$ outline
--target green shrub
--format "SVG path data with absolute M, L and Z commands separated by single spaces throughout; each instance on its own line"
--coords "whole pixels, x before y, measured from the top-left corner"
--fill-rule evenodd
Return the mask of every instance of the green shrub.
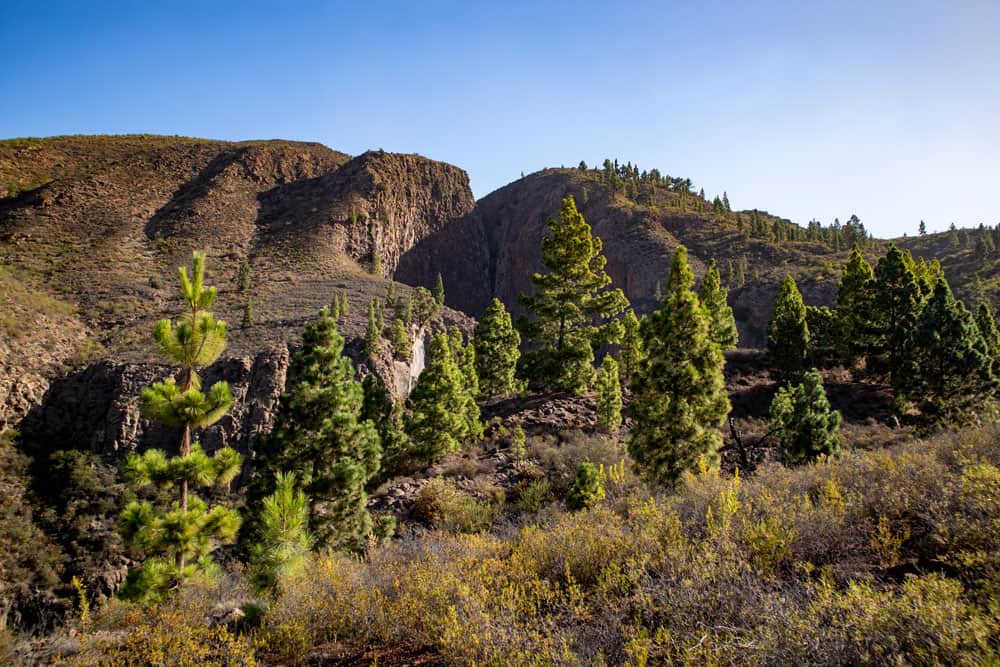
M 534 480 L 524 480 L 515 488 L 516 494 L 516 501 L 515 505 L 518 510 L 522 512 L 534 514 L 540 511 L 553 500 L 553 496 L 551 484 L 547 479 L 536 479 Z
M 570 510 L 579 510 L 593 507 L 605 498 L 605 494 L 597 467 L 588 461 L 584 461 L 578 469 L 567 499 L 567 505 Z

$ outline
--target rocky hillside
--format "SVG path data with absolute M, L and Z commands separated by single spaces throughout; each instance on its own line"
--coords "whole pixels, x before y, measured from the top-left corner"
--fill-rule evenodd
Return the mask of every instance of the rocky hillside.
M 410 284 L 432 285 L 439 270 L 445 279 L 449 305 L 471 314 L 480 313 L 495 295 L 517 313 L 517 295 L 531 291 L 531 275 L 540 270 L 540 241 L 546 233 L 546 219 L 558 210 L 562 198 L 570 194 L 604 246 L 608 273 L 641 313 L 653 309 L 658 284 L 665 278 L 675 248 L 683 243 L 688 249 L 696 274 L 701 275 L 708 260 L 716 259 L 723 268 L 729 260 L 744 258 L 747 268 L 746 285 L 733 289 L 730 300 L 736 312 L 744 346 L 760 346 L 778 281 L 789 272 L 797 276 L 810 303 L 824 304 L 832 300 L 833 284 L 845 255 L 819 243 L 802 241 L 770 242 L 743 234 L 735 219 L 738 214 L 716 215 L 697 209 L 694 195 L 683 205 L 678 205 L 675 194 L 664 189 L 640 204 L 620 194 L 612 194 L 594 170 L 548 169 L 522 178 L 480 199 L 472 213 L 455 221 L 425 239 L 402 258 L 394 278 Z
M 190 262 L 191 249 L 207 249 L 209 280 L 221 289 L 216 311 L 233 325 L 241 322 L 246 304 L 252 304 L 252 325 L 232 326 L 228 355 L 252 366 L 258 355 L 272 347 L 293 344 L 305 323 L 338 292 L 346 292 L 352 308 L 341 328 L 349 340 L 363 334 L 368 300 L 385 295 L 389 282 L 383 277 L 416 242 L 472 210 L 474 201 L 464 170 L 418 156 L 370 152 L 354 158 L 317 144 L 279 141 L 233 143 L 167 137 L 125 136 L 121 137 L 67 137 L 0 142 L 0 183 L 7 183 L 0 199 L 0 313 L 0 378 L 0 427 L 16 424 L 45 394 L 50 379 L 101 357 L 114 364 L 155 362 L 148 339 L 153 321 L 177 314 L 176 267 Z M 386 361 L 381 370 L 390 386 L 407 386 L 409 373 Z M 241 265 L 249 266 L 249 287 L 241 289 L 236 279 Z M 444 322 L 469 327 L 467 318 L 448 311 Z
M 386 276 L 411 286 L 432 286 L 441 272 L 449 306 L 474 318 L 495 295 L 518 313 L 518 294 L 531 291 L 531 275 L 540 269 L 540 241 L 563 196 L 572 195 L 603 244 L 610 274 L 640 312 L 650 311 L 676 246 L 685 245 L 698 276 L 713 257 L 728 278 L 743 347 L 762 346 L 778 282 L 788 273 L 796 276 L 808 304 L 830 304 L 846 251 L 817 241 L 772 241 L 747 229 L 751 211 L 720 211 L 684 188 L 647 187 L 629 197 L 620 187 L 612 191 L 599 170 L 547 169 L 522 178 L 475 202 L 463 170 L 415 155 L 369 152 L 353 158 L 315 143 L 279 141 L 228 142 L 144 135 L 113 137 L 67 137 L 0 141 L 0 328 L 0 428 L 14 424 L 42 399 L 50 379 L 101 358 L 114 365 L 152 363 L 149 334 L 153 320 L 176 314 L 175 267 L 188 262 L 192 248 L 208 249 L 210 281 L 221 288 L 216 310 L 231 324 L 242 322 L 245 307 L 252 306 L 252 325 L 232 328 L 228 357 L 251 369 L 261 354 L 293 344 L 304 323 L 337 292 L 347 292 L 352 308 L 341 329 L 351 340 L 364 331 L 367 302 L 386 293 Z M 977 253 L 972 242 L 946 234 L 897 240 L 918 255 L 942 257 L 956 292 L 969 298 L 1000 293 L 1000 267 L 995 254 Z M 412 369 L 399 369 L 387 360 L 379 370 L 396 390 L 405 391 Z M 470 328 L 468 318 L 450 310 L 445 320 Z M 775 216 L 755 212 L 768 226 L 791 224 Z M 237 285 L 241 265 L 249 268 L 249 287 Z M 729 265 L 745 266 L 739 282 L 727 275 Z M 878 241 L 868 251 L 874 260 L 885 244 Z

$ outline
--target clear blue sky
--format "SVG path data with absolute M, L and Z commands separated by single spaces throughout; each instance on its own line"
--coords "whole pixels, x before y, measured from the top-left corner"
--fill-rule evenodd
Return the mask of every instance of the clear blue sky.
M 857 214 L 879 237 L 913 233 L 922 217 L 931 229 L 1000 223 L 1000 2 L 667 2 L 268 2 L 8 2 L 0 10 L 0 137 L 85 133 L 161 133 L 229 139 L 278 138 L 313 140 L 355 155 L 369 148 L 418 153 L 466 168 L 477 198 L 537 168 L 615 157 L 692 179 L 711 196 L 726 189 L 734 207 L 766 209 L 802 223 Z

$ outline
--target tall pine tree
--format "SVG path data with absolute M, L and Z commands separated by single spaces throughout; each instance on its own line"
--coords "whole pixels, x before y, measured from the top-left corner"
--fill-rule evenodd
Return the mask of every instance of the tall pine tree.
M 921 311 L 901 350 L 898 373 L 893 376 L 895 389 L 899 395 L 919 405 L 925 413 L 948 421 L 959 422 L 967 420 L 984 407 L 986 400 L 997 390 L 998 380 L 993 372 L 994 363 L 974 317 L 953 295 L 945 279 L 940 278 L 930 299 Z
M 987 303 L 980 303 L 976 315 L 976 321 L 977 327 L 986 345 L 990 355 L 994 363 L 994 375 L 1000 378 L 1000 332 L 998 330 L 992 309 Z
M 867 352 L 874 283 L 874 273 L 872 268 L 862 255 L 859 246 L 855 243 L 848 261 L 844 266 L 836 295 L 836 330 L 835 343 L 838 355 L 845 365 L 851 367 Z
M 686 248 L 679 247 L 674 258 L 661 309 L 644 318 L 641 327 L 645 357 L 634 374 L 631 408 L 634 422 L 628 450 L 641 474 L 657 483 L 672 484 L 686 471 L 694 468 L 701 456 L 711 462 L 715 462 L 722 437 L 718 429 L 729 410 L 729 401 L 724 389 L 724 358 L 720 347 L 710 338 L 710 317 L 693 291 L 694 277 L 687 260 Z
M 623 376 L 627 383 L 631 383 L 632 376 L 642 361 L 643 353 L 640 323 L 633 310 L 629 309 L 623 318 L 623 334 L 620 346 L 621 369 Z
M 179 455 L 171 458 L 158 449 L 129 455 L 123 465 L 123 475 L 133 487 L 155 486 L 177 489 L 177 499 L 167 508 L 150 502 L 131 501 L 119 518 L 124 538 L 144 551 L 148 557 L 141 566 L 130 573 L 122 592 L 123 596 L 146 602 L 157 601 L 177 582 L 211 566 L 210 554 L 215 544 L 232 542 L 240 525 L 239 513 L 222 506 L 211 507 L 191 491 L 192 487 L 226 485 L 239 474 L 241 457 L 227 446 L 209 457 L 191 437 L 193 429 L 215 423 L 227 412 L 233 400 L 227 382 L 216 382 L 206 394 L 202 392 L 198 369 L 215 361 L 224 349 L 226 341 L 226 324 L 207 311 L 216 298 L 216 288 L 204 286 L 205 253 L 194 252 L 191 278 L 184 266 L 178 270 L 186 311 L 176 326 L 169 320 L 160 320 L 154 328 L 153 336 L 162 354 L 172 363 L 181 367 L 179 382 L 172 377 L 141 390 L 140 411 L 147 418 L 181 430 Z
M 914 263 L 908 254 L 891 245 L 886 255 L 875 266 L 868 340 L 868 369 L 877 374 L 893 376 L 897 370 L 904 343 L 915 323 L 922 303 L 921 289 L 914 268 Z
M 457 365 L 446 334 L 440 333 L 433 337 L 427 353 L 426 365 L 407 401 L 408 413 L 404 421 L 406 434 L 412 441 L 413 451 L 417 461 L 428 462 L 436 460 L 451 452 L 458 450 L 465 439 L 469 428 L 467 395 L 464 389 L 465 379 Z
M 378 475 L 374 481 L 382 480 L 411 471 L 414 465 L 411 443 L 404 430 L 402 410 L 400 404 L 392 399 L 382 380 L 375 373 L 370 373 L 362 380 L 363 399 L 361 421 L 371 421 L 374 425 L 382 446 L 382 464 Z
M 722 288 L 720 274 L 714 259 L 709 262 L 699 292 L 699 300 L 710 316 L 710 338 L 718 344 L 723 351 L 735 349 L 738 339 L 738 334 L 732 309 L 727 302 L 727 290 Z
M 462 437 L 464 441 L 477 441 L 482 438 L 483 430 L 477 398 L 480 392 L 476 366 L 475 348 L 471 342 L 465 344 L 463 334 L 456 326 L 449 330 L 449 344 L 458 370 L 462 380 L 463 404 L 463 411 L 466 427 Z
M 513 326 L 510 315 L 500 300 L 494 298 L 483 314 L 476 326 L 473 342 L 475 348 L 476 370 L 478 376 L 480 395 L 485 398 L 508 396 L 518 391 L 518 383 L 515 377 L 516 367 L 519 356 L 520 336 Z
M 767 338 L 767 348 L 772 367 L 780 382 L 797 381 L 808 367 L 809 349 L 809 332 L 806 317 L 806 308 L 796 284 L 792 276 L 787 276 L 781 286 L 769 326 Z
M 622 424 L 622 395 L 619 374 L 619 365 L 612 356 L 606 355 L 597 374 L 597 406 L 596 413 L 598 425 L 611 431 L 617 431 Z
M 532 281 L 536 291 L 532 296 L 521 295 L 521 301 L 534 320 L 519 320 L 519 327 L 531 349 L 521 357 L 521 369 L 527 377 L 543 388 L 555 390 L 580 392 L 592 384 L 594 377 L 594 350 L 602 344 L 618 342 L 623 328 L 616 317 L 628 307 L 628 302 L 620 289 L 608 289 L 611 279 L 604 270 L 606 259 L 602 254 L 602 241 L 591 234 L 591 229 L 577 209 L 573 197 L 564 198 L 557 218 L 548 218 L 549 234 L 542 240 L 541 259 L 548 273 L 534 275 Z
M 295 473 L 297 486 L 309 499 L 310 528 L 318 546 L 341 550 L 356 550 L 362 548 L 372 530 L 372 521 L 367 509 L 366 485 L 379 472 L 382 449 L 374 423 L 361 418 L 363 391 L 352 363 L 343 353 L 344 340 L 337 330 L 336 323 L 324 307 L 317 321 L 306 324 L 302 349 L 297 352 L 289 368 L 287 385 L 290 389 L 280 397 L 271 432 L 256 443 L 254 476 L 248 494 L 248 510 L 253 524 L 243 534 L 254 535 L 263 499 L 275 491 L 278 472 Z

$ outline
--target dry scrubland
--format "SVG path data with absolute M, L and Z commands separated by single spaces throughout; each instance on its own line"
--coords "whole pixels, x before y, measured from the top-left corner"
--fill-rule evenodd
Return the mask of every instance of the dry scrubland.
M 547 492 L 531 501 L 530 484 L 506 504 L 482 515 L 469 507 L 478 502 L 442 480 L 420 498 L 439 528 L 369 549 L 364 556 L 319 556 L 298 575 L 282 580 L 279 595 L 235 624 L 210 627 L 205 621 L 222 601 L 248 600 L 249 591 L 237 573 L 185 586 L 176 598 L 147 612 L 119 601 L 77 618 L 78 639 L 54 639 L 49 651 L 73 653 L 57 663 L 74 665 L 125 664 L 176 664 L 358 664 L 366 648 L 382 647 L 383 664 L 407 655 L 416 664 L 744 664 L 992 664 L 997 658 L 1000 568 L 1000 427 L 989 426 L 872 451 L 848 450 L 842 457 L 794 469 L 768 463 L 747 479 L 707 471 L 686 476 L 675 492 L 654 497 L 623 466 L 603 466 L 606 500 L 593 509 L 570 514 Z M 611 462 L 620 456 L 611 438 L 586 438 L 569 449 Z M 557 461 L 560 453 L 537 441 L 521 465 L 537 468 L 538 480 L 545 480 L 544 456 Z

